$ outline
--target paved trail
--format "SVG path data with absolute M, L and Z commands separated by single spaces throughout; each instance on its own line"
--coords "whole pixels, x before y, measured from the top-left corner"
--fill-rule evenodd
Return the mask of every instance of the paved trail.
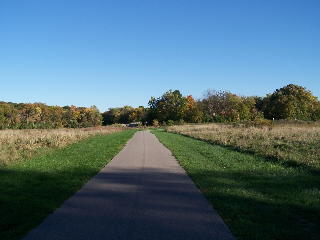
M 41 224 L 26 236 L 24 240 L 63 240 L 67 239 L 84 240 L 98 240 L 102 239 L 115 240 L 203 240 L 234 240 L 234 238 L 222 220 L 212 208 L 168 150 L 158 141 L 156 137 L 147 131 L 136 133 L 121 152 L 98 174 L 94 177 L 78 192 L 67 201 Z

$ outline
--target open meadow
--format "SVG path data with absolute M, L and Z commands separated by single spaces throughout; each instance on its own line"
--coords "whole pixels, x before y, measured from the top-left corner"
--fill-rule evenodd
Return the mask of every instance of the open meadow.
M 109 134 L 121 131 L 125 128 L 117 126 L 109 126 L 107 127 L 93 127 L 89 128 L 67 129 L 68 128 L 60 129 L 42 129 L 4 130 L 0 130 L 0 167 L 8 165 L 17 161 L 18 160 L 32 157 L 38 153 L 47 151 L 47 150 L 56 148 L 60 148 L 79 141 L 94 135 L 100 134 Z

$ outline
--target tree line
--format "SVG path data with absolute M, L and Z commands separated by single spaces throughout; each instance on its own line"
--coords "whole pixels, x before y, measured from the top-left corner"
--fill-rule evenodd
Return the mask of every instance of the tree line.
M 139 122 L 156 125 L 161 124 L 169 125 L 174 124 L 180 124 L 186 122 L 192 123 L 213 122 L 229 122 L 258 121 L 278 119 L 298 120 L 313 121 L 320 120 L 320 101 L 310 91 L 300 85 L 289 84 L 264 97 L 252 96 L 239 96 L 228 91 L 219 91 L 207 90 L 202 99 L 196 100 L 191 96 L 183 96 L 179 90 L 172 91 L 168 91 L 158 98 L 153 97 L 149 100 L 147 109 L 143 107 L 135 108 L 128 106 L 120 108 L 111 108 L 102 114 L 104 124 Z
M 51 106 L 41 103 L 22 103 L 0 102 L 0 129 L 50 128 L 78 128 L 89 127 L 113 124 L 125 124 L 133 122 L 138 122 L 149 125 L 168 125 L 185 123 L 224 122 L 261 121 L 276 119 L 290 119 L 310 121 L 320 120 L 320 103 L 317 97 L 304 87 L 292 84 L 289 84 L 264 97 L 252 96 L 239 96 L 228 91 L 218 91 L 208 90 L 201 99 L 196 100 L 191 95 L 183 96 L 179 90 L 169 90 L 159 97 L 151 97 L 148 103 L 148 107 L 141 106 L 136 108 L 130 106 L 126 106 L 117 108 L 111 108 L 107 111 L 102 113 L 94 106 L 88 108 L 86 107 L 66 106 L 62 107 L 58 106 Z
M 98 109 L 94 106 L 88 108 L 84 107 L 68 106 L 63 107 L 57 106 L 51 106 L 41 103 L 22 103 L 0 102 L 0 129 L 19 129 L 42 128 L 77 128 L 98 126 L 102 125 L 102 117 Z

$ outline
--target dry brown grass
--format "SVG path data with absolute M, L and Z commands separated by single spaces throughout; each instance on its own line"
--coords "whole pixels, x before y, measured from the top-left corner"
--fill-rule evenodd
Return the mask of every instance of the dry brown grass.
M 91 136 L 99 134 L 108 134 L 121 131 L 125 128 L 117 126 L 109 126 L 107 127 L 100 127 L 77 129 L 38 129 L 16 130 L 0 130 L 0 166 L 4 166 L 14 162 L 18 160 L 31 157 L 40 152 L 55 148 L 60 148 L 72 143 L 76 142 Z
M 168 131 L 182 134 L 226 146 L 230 146 L 245 151 L 249 151 L 261 155 L 300 164 L 315 169 L 320 169 L 320 126 L 316 124 L 279 124 L 272 127 L 253 127 L 237 126 L 225 124 L 204 124 L 200 125 L 185 125 L 168 127 Z

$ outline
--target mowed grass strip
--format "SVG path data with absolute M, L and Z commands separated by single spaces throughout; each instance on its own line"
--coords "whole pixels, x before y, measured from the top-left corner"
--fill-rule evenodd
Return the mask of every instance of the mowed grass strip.
M 153 131 L 160 141 L 171 150 L 182 166 L 218 212 L 238 239 L 252 239 L 267 240 L 276 239 L 280 240 L 313 239 L 320 239 L 320 180 L 318 175 L 302 167 L 289 166 L 281 163 L 269 161 L 265 158 L 246 153 L 239 152 L 223 147 L 177 134 L 160 131 Z
M 103 167 L 122 149 L 125 144 L 134 134 L 136 130 L 128 130 L 107 135 L 98 135 L 60 149 L 54 150 L 47 154 L 23 161 L 0 169 L 0 239 L 4 239 L 8 240 L 19 239 L 30 230 L 39 224 L 47 215 L 51 213 L 73 194 Z

